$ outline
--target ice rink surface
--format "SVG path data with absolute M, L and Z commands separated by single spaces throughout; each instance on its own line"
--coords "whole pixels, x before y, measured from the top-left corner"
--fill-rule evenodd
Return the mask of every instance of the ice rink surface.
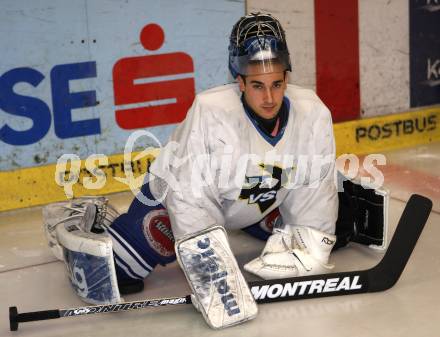
M 398 283 L 392 288 L 384 292 L 303 300 L 259 305 L 259 317 L 242 325 L 218 331 L 211 330 L 198 312 L 189 305 L 145 309 L 128 312 L 100 314 L 20 324 L 18 332 L 9 332 L 8 306 L 17 306 L 19 312 L 71 308 L 85 305 L 71 290 L 62 262 L 57 261 L 47 246 L 42 231 L 41 207 L 0 213 L 0 336 L 48 337 L 53 336 L 131 336 L 171 336 L 277 336 L 373 337 L 429 337 L 440 336 L 440 266 L 440 143 L 386 153 L 387 165 L 381 168 L 385 177 L 384 187 L 390 189 L 389 238 L 391 236 L 407 200 L 412 193 L 418 193 L 433 199 L 434 207 L 423 232 L 409 261 Z M 145 281 L 145 290 L 141 293 L 125 296 L 126 301 L 160 297 L 183 296 L 190 292 L 179 266 L 175 263 L 158 269 Z M 352 244 L 332 254 L 331 262 L 337 265 L 334 271 L 343 271 L 365 269 L 372 267 L 380 260 L 383 254 L 363 246 Z M 231 232 L 230 237 L 233 249 L 241 265 L 259 254 L 263 243 L 241 232 Z M 133 197 L 129 192 L 108 196 L 119 211 L 125 211 Z M 250 275 L 245 273 L 246 278 L 252 279 Z

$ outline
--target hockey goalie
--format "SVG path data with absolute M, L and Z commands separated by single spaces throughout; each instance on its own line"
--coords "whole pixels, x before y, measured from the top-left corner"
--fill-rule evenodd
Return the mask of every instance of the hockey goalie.
M 267 242 L 261 253 L 243 266 L 244 270 L 264 279 L 273 279 L 326 273 L 331 270 L 330 255 L 333 250 L 353 241 L 379 248 L 385 246 L 387 194 L 363 187 L 355 182 L 341 179 L 339 194 L 335 180 L 335 146 L 330 112 L 313 91 L 287 83 L 287 75 L 292 69 L 284 32 L 279 22 L 272 15 L 256 13 L 241 18 L 232 29 L 229 48 L 229 69 L 236 83 L 217 87 L 198 94 L 184 121 L 179 125 L 150 168 L 140 192 L 134 199 L 126 213 L 118 214 L 105 198 L 81 198 L 45 206 L 44 211 L 44 226 L 50 245 L 57 257 L 64 261 L 74 290 L 84 301 L 97 304 L 119 302 L 121 294 L 143 290 L 144 280 L 158 264 L 165 265 L 177 259 L 193 292 L 193 302 L 211 328 L 219 329 L 248 321 L 257 315 L 256 304 L 229 245 L 227 230 L 240 229 Z

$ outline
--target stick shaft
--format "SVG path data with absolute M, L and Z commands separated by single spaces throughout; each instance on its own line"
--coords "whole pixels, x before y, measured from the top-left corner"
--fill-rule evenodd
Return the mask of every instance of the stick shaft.
M 169 305 L 173 305 L 190 304 L 191 302 L 190 295 L 182 297 L 178 297 L 155 299 L 142 300 L 140 301 L 126 302 L 117 304 L 103 305 L 89 306 L 67 309 L 60 310 L 60 317 L 68 317 L 86 315 L 109 312 L 113 312 L 126 311 L 140 309 L 150 307 L 156 307 Z
M 103 305 L 89 306 L 67 309 L 60 309 L 30 312 L 22 313 L 18 313 L 16 307 L 9 307 L 10 331 L 17 331 L 19 323 L 43 320 L 86 315 L 109 312 L 114 312 L 134 310 L 150 307 L 156 307 L 170 305 L 192 304 L 190 295 L 182 297 L 178 297 L 155 299 L 141 300 L 143 301 L 126 302 L 117 304 Z

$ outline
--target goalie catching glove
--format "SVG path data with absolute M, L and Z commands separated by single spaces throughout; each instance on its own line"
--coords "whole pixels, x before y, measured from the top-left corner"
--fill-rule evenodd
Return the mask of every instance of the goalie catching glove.
M 261 255 L 244 266 L 245 270 L 264 279 L 271 279 L 286 278 L 327 273 L 334 267 L 328 263 L 329 257 L 336 240 L 335 235 L 325 233 L 309 227 L 297 226 L 289 227 L 287 225 L 285 229 L 275 229 L 273 234 L 269 238 Z
M 176 242 L 176 254 L 181 267 L 193 292 L 192 300 L 195 306 L 199 310 L 210 327 L 216 329 L 222 328 L 238 324 L 254 318 L 257 314 L 257 306 L 253 296 L 241 272 L 230 248 L 224 227 L 215 226 L 205 230 L 197 232 L 183 238 Z

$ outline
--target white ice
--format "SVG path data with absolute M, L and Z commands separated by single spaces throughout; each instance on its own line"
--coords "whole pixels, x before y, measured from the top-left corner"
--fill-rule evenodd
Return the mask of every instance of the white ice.
M 200 314 L 189 305 L 164 307 L 117 313 L 111 313 L 27 323 L 21 323 L 17 332 L 9 332 L 8 306 L 17 306 L 20 312 L 78 307 L 86 305 L 71 291 L 62 262 L 55 260 L 45 242 L 41 226 L 41 207 L 0 213 L 0 336 L 48 337 L 53 336 L 131 336 L 172 336 L 277 336 L 370 337 L 406 337 L 438 336 L 440 329 L 440 254 L 440 142 L 429 145 L 386 153 L 387 165 L 382 168 L 385 176 L 385 187 L 391 191 L 389 222 L 391 236 L 407 200 L 412 193 L 417 193 L 430 197 L 434 203 L 434 209 L 411 257 L 398 283 L 386 292 L 275 303 L 260 305 L 258 318 L 239 326 L 219 331 L 212 331 L 206 324 Z M 176 263 L 158 268 L 145 282 L 145 290 L 141 293 L 126 296 L 125 300 L 130 301 L 148 298 L 180 296 L 188 294 L 189 290 L 183 275 Z M 376 264 L 382 258 L 382 253 L 352 243 L 350 246 L 334 253 L 330 261 L 336 264 L 336 271 L 366 269 Z M 234 232 L 230 234 L 233 249 L 241 265 L 256 256 L 264 244 L 240 232 Z M 127 208 L 132 198 L 131 193 L 121 193 L 108 196 L 112 202 L 121 212 Z

